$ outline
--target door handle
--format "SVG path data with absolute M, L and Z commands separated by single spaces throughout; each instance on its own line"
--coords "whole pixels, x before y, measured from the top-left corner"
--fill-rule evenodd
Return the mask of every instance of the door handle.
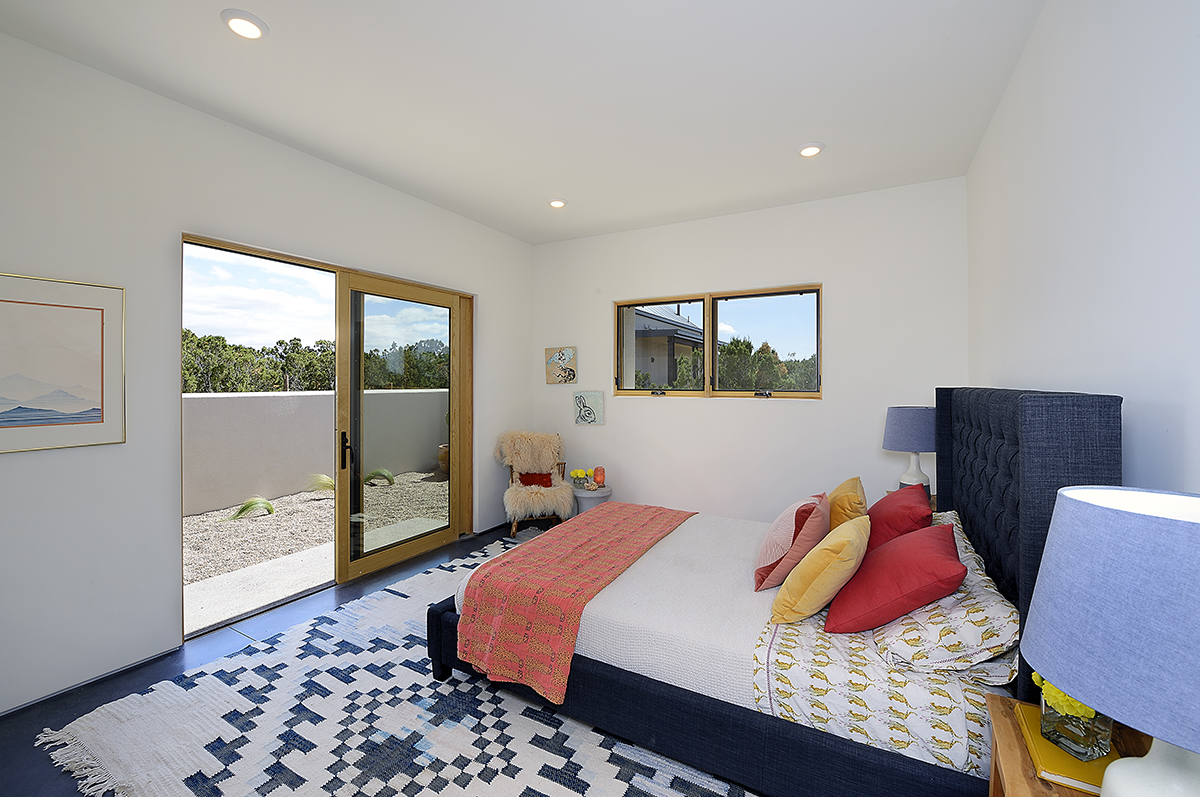
M 349 453 L 349 461 L 352 466 L 354 463 L 354 449 L 350 444 L 346 431 L 341 431 L 341 469 L 345 470 L 347 467 L 347 453 Z

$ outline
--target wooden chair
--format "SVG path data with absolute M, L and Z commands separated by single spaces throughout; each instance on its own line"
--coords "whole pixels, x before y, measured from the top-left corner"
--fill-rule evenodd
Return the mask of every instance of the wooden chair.
M 522 431 L 509 431 L 500 435 L 495 452 L 495 458 L 510 469 L 510 483 L 504 494 L 504 502 L 507 518 L 512 524 L 510 534 L 515 536 L 519 521 L 534 519 L 556 519 L 559 523 L 574 514 L 574 494 L 571 485 L 565 481 L 566 464 L 562 459 L 562 441 L 560 435 Z
M 554 520 L 557 524 L 562 522 L 567 519 L 556 514 L 547 514 L 549 515 L 532 516 L 513 519 L 510 532 L 510 537 L 515 537 L 519 523 L 523 521 L 534 520 Z M 519 479 L 519 475 L 512 466 L 509 466 L 510 474 L 510 490 L 515 486 L 522 486 Z M 566 463 L 561 461 L 556 464 L 559 479 L 565 483 L 565 471 Z

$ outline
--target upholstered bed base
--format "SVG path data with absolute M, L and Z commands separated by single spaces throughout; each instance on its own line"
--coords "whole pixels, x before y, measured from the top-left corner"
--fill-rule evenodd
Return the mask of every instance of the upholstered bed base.
M 689 691 L 578 655 L 574 656 L 564 704 L 551 708 L 606 732 L 742 786 L 761 795 L 836 795 L 905 794 L 939 797 L 986 796 L 989 787 L 984 780 L 871 747 Z M 429 644 L 435 679 L 449 679 L 452 670 L 473 671 L 456 656 L 457 615 L 453 596 L 429 608 Z M 500 686 L 540 706 L 546 702 L 526 686 L 506 683 Z
M 1028 605 L 1057 489 L 1070 484 L 1119 484 L 1121 471 L 1120 397 L 966 388 L 938 389 L 938 509 L 960 511 L 966 530 L 1001 590 L 1024 612 Z M 762 795 L 954 795 L 986 795 L 989 785 L 983 780 L 726 703 L 576 655 L 563 705 L 556 710 L 628 741 L 676 759 Z M 434 678 L 449 679 L 453 670 L 473 671 L 457 657 L 457 615 L 452 596 L 428 609 L 428 643 Z M 545 702 L 525 686 L 500 685 L 538 704 Z M 1024 669 L 1017 691 L 1028 698 L 1033 688 Z

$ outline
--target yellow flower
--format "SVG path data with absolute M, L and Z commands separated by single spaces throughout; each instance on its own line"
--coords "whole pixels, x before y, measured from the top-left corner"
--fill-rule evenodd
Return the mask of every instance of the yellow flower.
M 1089 719 L 1095 716 L 1095 710 L 1070 697 L 1036 673 L 1032 674 L 1032 679 L 1041 689 L 1046 702 L 1052 708 L 1060 714 L 1082 717 Z
M 586 474 L 587 478 L 592 478 L 594 475 L 594 469 L 587 469 Z

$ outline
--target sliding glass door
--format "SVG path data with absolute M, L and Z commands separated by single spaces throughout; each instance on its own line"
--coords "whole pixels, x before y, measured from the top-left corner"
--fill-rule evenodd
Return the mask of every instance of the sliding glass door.
M 471 298 L 461 294 L 342 271 L 338 275 L 338 376 L 336 441 L 338 522 L 335 543 L 336 575 L 340 583 L 443 545 L 471 530 Z

